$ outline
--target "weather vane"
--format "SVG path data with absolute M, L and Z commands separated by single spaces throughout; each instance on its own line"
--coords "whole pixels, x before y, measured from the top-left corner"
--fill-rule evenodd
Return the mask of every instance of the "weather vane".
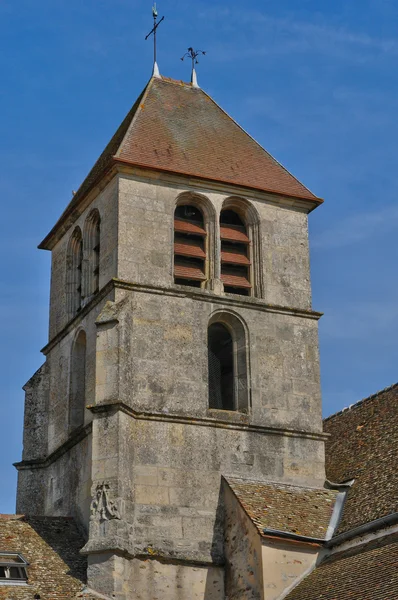
M 158 74 L 159 76 L 157 61 L 157 29 L 160 24 L 164 19 L 164 15 L 160 20 L 161 21 L 157 21 L 158 15 L 157 7 L 155 3 L 152 9 L 152 11 L 154 22 L 154 26 L 153 28 L 145 38 L 146 41 L 153 33 L 154 39 L 154 74 Z
M 181 59 L 183 62 L 188 56 L 192 61 L 192 77 L 191 82 L 194 87 L 199 87 L 198 85 L 196 72 L 195 67 L 196 64 L 199 64 L 198 57 L 198 56 L 202 55 L 206 55 L 206 51 L 199 50 L 195 51 L 194 48 L 190 47 L 186 53 L 185 53 Z

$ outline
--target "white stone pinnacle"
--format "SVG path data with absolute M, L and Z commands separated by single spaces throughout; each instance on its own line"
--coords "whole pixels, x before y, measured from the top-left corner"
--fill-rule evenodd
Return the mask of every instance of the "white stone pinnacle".
M 199 88 L 196 71 L 194 67 L 192 71 L 192 75 L 191 82 L 193 87 L 198 88 Z
M 158 78 L 162 78 L 161 77 L 159 69 L 157 62 L 155 62 L 154 65 L 153 70 L 152 77 Z

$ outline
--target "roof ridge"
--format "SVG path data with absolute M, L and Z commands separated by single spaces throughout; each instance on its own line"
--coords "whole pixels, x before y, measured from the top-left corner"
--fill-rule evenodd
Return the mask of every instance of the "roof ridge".
M 321 200 L 322 203 L 324 201 L 316 195 L 295 176 L 271 154 L 266 150 L 262 144 L 261 144 L 249 133 L 224 109 L 206 92 L 200 88 L 199 88 L 225 115 L 237 125 L 239 129 L 251 139 L 266 155 L 277 164 L 290 176 L 299 184 L 306 190 L 307 190 L 314 200 Z
M 187 87 L 191 89 L 204 91 L 199 88 L 193 87 L 192 83 L 187 82 L 169 77 L 163 76 L 159 77 L 161 78 L 157 78 L 158 82 L 160 80 L 166 83 L 169 83 L 174 85 L 178 85 Z
M 263 485 L 277 485 L 283 487 L 293 487 L 302 489 L 306 489 L 324 491 L 330 491 L 330 489 L 325 487 L 316 486 L 302 485 L 295 483 L 291 483 L 275 481 L 268 480 L 264 481 L 261 481 L 257 479 L 247 479 L 238 477 L 230 476 L 223 476 L 226 481 L 228 482 L 233 480 L 238 481 L 245 483 L 253 483 Z
M 374 400 L 382 394 L 395 388 L 398 387 L 398 382 L 391 385 L 375 393 L 368 397 L 364 398 L 353 404 L 323 419 L 323 422 L 325 422 L 335 418 L 343 414 L 361 407 L 364 403 L 370 402 Z
M 132 113 L 132 117 L 128 126 L 118 146 L 117 150 L 115 154 L 113 154 L 112 158 L 120 156 L 121 150 L 123 146 L 125 141 L 129 134 L 137 119 L 139 114 L 141 114 L 145 101 L 151 88 L 153 84 L 155 79 L 157 80 L 159 79 L 152 76 L 147 85 L 138 99 L 129 112 L 126 118 Z M 135 105 L 136 109 L 134 110 Z

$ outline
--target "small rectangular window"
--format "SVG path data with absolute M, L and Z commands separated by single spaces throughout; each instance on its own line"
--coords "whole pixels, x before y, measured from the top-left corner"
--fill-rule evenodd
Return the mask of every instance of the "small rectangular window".
M 28 564 L 19 554 L 14 554 L 0 553 L 0 582 L 10 581 L 17 582 L 23 582 L 27 580 L 27 573 L 26 568 Z

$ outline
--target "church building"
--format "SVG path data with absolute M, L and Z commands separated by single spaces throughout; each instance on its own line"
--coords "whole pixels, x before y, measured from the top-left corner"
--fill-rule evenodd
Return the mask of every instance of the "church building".
M 345 516 L 351 494 L 358 509 L 358 492 L 352 496 L 359 466 L 351 467 L 351 451 L 340 450 L 350 437 L 350 426 L 335 444 L 344 426 L 339 416 L 323 429 L 321 406 L 318 342 L 318 313 L 312 309 L 307 216 L 322 203 L 233 120 L 198 85 L 195 77 L 190 84 L 163 77 L 156 71 L 54 227 L 39 246 L 52 254 L 49 342 L 43 350 L 45 363 L 26 385 L 23 459 L 18 464 L 17 515 L 0 517 L 0 599 L 29 600 L 113 599 L 118 600 L 290 600 L 394 598 L 398 596 L 349 595 L 327 587 L 322 578 L 344 581 L 344 569 L 331 577 L 328 564 L 334 538 L 360 525 L 367 503 L 362 504 L 354 524 Z M 392 500 L 380 511 L 366 516 L 370 522 L 392 511 Z M 328 477 L 325 472 L 325 442 L 330 447 Z

